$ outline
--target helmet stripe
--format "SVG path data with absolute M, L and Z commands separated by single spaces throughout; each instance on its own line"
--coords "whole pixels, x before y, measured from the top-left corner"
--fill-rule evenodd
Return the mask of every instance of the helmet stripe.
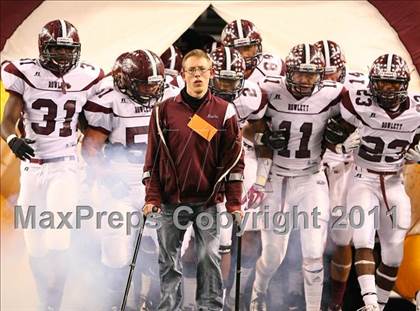
M 244 38 L 244 36 L 242 26 L 242 21 L 243 20 L 240 19 L 236 20 L 236 21 L 238 32 L 239 38 Z
M 149 59 L 151 63 L 153 72 L 153 76 L 156 76 L 157 74 L 157 65 L 155 60 L 151 53 L 147 50 L 142 50 L 145 52 Z
M 67 29 L 66 22 L 64 20 L 60 19 L 61 28 L 62 32 L 62 37 L 67 37 Z
M 171 56 L 170 69 L 173 70 L 175 69 L 176 59 L 176 52 L 173 46 L 173 45 L 170 46 Z
M 310 64 L 310 48 L 309 44 L 304 44 L 305 48 L 305 64 Z
M 325 57 L 326 67 L 330 67 L 331 66 L 330 61 L 330 54 L 329 45 L 327 40 L 323 40 L 323 44 L 324 52 Z
M 391 67 L 393 58 L 393 54 L 388 54 L 387 65 L 386 70 L 387 72 L 391 72 L 392 68 Z
M 226 70 L 231 70 L 232 68 L 232 59 L 230 53 L 230 49 L 227 47 L 225 47 L 226 61 Z

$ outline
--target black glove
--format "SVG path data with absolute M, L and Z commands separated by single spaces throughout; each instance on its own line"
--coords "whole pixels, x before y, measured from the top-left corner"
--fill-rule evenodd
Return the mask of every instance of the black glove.
M 270 132 L 272 131 L 266 131 L 263 135 L 261 139 L 261 142 L 265 145 L 269 147 L 273 150 L 279 151 L 286 150 L 288 146 L 289 136 L 286 129 L 279 129 L 281 130 Z
M 327 125 L 324 133 L 324 137 L 325 141 L 329 143 L 334 145 L 341 144 L 347 139 L 350 134 L 346 128 L 340 123 L 340 121 L 335 118 L 331 118 L 327 121 Z
M 30 159 L 30 158 L 35 156 L 34 151 L 34 149 L 28 144 L 32 144 L 36 141 L 31 139 L 14 137 L 10 140 L 8 144 L 10 148 L 17 157 L 22 160 Z

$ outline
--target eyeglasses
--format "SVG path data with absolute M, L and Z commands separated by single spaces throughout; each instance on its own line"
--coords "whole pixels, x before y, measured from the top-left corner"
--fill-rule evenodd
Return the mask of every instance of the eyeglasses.
M 193 67 L 191 68 L 190 68 L 186 70 L 183 70 L 187 73 L 191 75 L 194 75 L 197 71 L 199 74 L 203 74 L 205 73 L 211 69 L 211 67 L 207 68 L 203 67 Z

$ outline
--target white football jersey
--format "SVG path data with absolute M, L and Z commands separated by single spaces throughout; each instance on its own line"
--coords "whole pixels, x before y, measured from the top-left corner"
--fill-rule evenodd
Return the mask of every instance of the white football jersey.
M 368 85 L 369 81 L 368 77 L 362 73 L 358 72 L 348 72 L 345 77 L 344 85 L 347 90 L 357 88 L 364 87 Z M 338 154 L 328 149 L 327 148 L 323 157 L 323 162 L 334 164 L 333 162 L 353 161 L 352 153 L 348 153 Z
M 119 143 L 125 146 L 135 147 L 135 144 L 147 144 L 148 128 L 152 109 L 138 104 L 114 87 L 112 75 L 102 80 L 99 89 L 100 90 L 89 102 L 85 108 L 85 115 L 88 122 L 89 126 L 103 131 L 108 134 L 110 143 Z M 162 100 L 178 95 L 180 89 L 170 85 L 166 85 L 163 98 Z M 153 107 L 152 103 L 149 107 Z
M 259 86 L 255 83 L 245 79 L 244 86 L 241 92 L 239 97 L 234 100 L 233 103 L 235 107 L 240 129 L 246 124 L 246 120 L 256 120 L 261 119 L 264 115 L 265 110 L 267 103 L 267 98 L 266 94 L 262 92 Z
M 284 75 L 285 65 L 282 59 L 269 53 L 263 53 L 261 62 L 258 65 L 253 71 L 251 75 L 246 79 L 256 83 L 260 83 L 265 77 L 272 76 L 277 76 Z
M 372 100 L 369 88 L 350 89 L 344 96 L 340 108 L 341 115 L 346 121 L 358 128 L 362 139 L 360 147 L 356 149 L 353 155 L 355 164 L 363 168 L 381 172 L 393 172 L 397 171 L 402 167 L 404 156 L 409 146 L 413 141 L 415 135 L 420 133 L 420 94 L 413 94 L 409 95 L 403 112 L 396 116 L 391 117 L 387 112 Z
M 260 86 L 267 94 L 269 103 L 266 111 L 265 116 L 271 119 L 271 129 L 274 131 L 282 129 L 286 131 L 286 136 L 288 136 L 288 149 L 274 152 L 272 169 L 271 172 L 284 176 L 301 176 L 311 174 L 320 169 L 323 136 L 327 120 L 334 115 L 338 114 L 339 110 L 339 103 L 344 89 L 342 84 L 329 81 L 327 81 L 321 89 L 315 90 L 311 96 L 297 100 L 288 90 L 286 86 L 284 77 L 275 78 L 269 77 Z
M 24 100 L 23 117 L 23 122 L 25 137 L 36 141 L 31 145 L 35 151 L 35 158 L 45 159 L 72 155 L 76 155 L 77 129 L 78 116 L 88 99 L 95 93 L 96 85 L 104 75 L 102 69 L 93 66 L 82 62 L 75 68 L 65 74 L 63 78 L 55 76 L 52 72 L 42 67 L 37 59 L 23 59 L 11 62 L 7 61 L 2 65 L 1 76 L 6 90 L 20 94 Z

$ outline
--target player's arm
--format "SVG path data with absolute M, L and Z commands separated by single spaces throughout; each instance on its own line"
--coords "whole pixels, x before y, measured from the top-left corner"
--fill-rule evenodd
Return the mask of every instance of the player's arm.
M 340 114 L 331 118 L 327 121 L 327 125 L 324 134 L 324 143 L 327 148 L 336 153 L 346 153 L 350 151 L 356 147 L 360 144 L 360 137 L 357 130 L 355 126 L 344 120 Z
M 85 132 L 84 137 L 82 141 L 82 155 L 85 160 L 88 164 L 92 164 L 93 162 L 98 163 L 92 159 L 102 158 L 102 149 L 109 135 L 102 131 L 95 129 L 91 127 L 88 127 Z
M 83 133 L 81 134 L 85 134 L 86 131 L 88 127 L 88 122 L 84 113 L 84 111 L 81 111 L 78 118 L 77 128 Z
M 29 145 L 35 142 L 29 139 L 21 138 L 17 137 L 16 132 L 16 125 L 18 121 L 22 114 L 24 105 L 23 99 L 21 95 L 11 91 L 5 106 L 3 120 L 0 128 L 1 136 L 7 143 L 16 156 L 22 160 L 29 159 L 34 156 L 34 149 Z
M 17 122 L 21 115 L 23 111 L 23 100 L 22 95 L 11 92 L 7 101 L 5 105 L 4 111 L 4 115 L 3 120 L 1 124 L 1 136 L 5 142 L 10 135 L 16 135 L 15 127 Z
M 258 206 L 264 198 L 264 190 L 272 164 L 273 154 L 273 149 L 267 146 L 262 137 L 266 137 L 270 132 L 266 120 L 264 118 L 257 120 L 248 120 L 248 124 L 242 129 L 243 136 L 253 142 L 257 158 L 257 172 L 256 181 L 247 192 L 248 204 L 248 208 L 254 208 Z
M 347 153 L 358 147 L 361 143 L 361 139 L 358 128 L 362 126 L 362 124 L 356 115 L 356 111 L 350 98 L 349 91 L 343 87 L 339 97 L 340 103 L 337 110 L 334 110 L 333 115 L 327 122 L 326 128 L 324 134 L 324 143 L 326 147 L 336 153 Z

